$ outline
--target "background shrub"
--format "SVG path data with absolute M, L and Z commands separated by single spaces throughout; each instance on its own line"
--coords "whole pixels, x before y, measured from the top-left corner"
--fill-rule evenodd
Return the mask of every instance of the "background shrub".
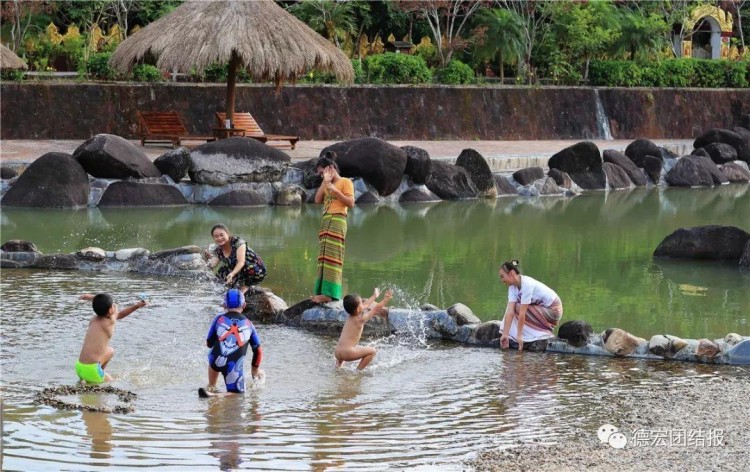
M 369 83 L 378 84 L 420 84 L 429 83 L 433 75 L 422 57 L 405 54 L 393 53 L 385 53 L 368 56 L 363 62 L 363 68 Z
M 112 54 L 111 52 L 104 52 L 100 53 L 92 53 L 86 63 L 86 73 L 92 78 L 102 80 L 113 80 L 118 76 L 117 71 L 109 66 L 109 60 Z
M 454 85 L 467 84 L 475 83 L 475 76 L 473 71 L 470 66 L 458 60 L 453 59 L 445 67 L 438 69 L 435 73 L 435 79 L 438 83 Z
M 134 67 L 132 71 L 133 80 L 139 82 L 160 82 L 162 79 L 162 75 L 160 70 L 156 67 L 152 65 L 146 64 L 141 64 Z
M 669 59 L 657 62 L 639 63 L 632 61 L 592 61 L 590 68 L 590 84 L 596 86 L 623 86 L 663 87 L 744 88 L 750 86 L 750 62 L 746 61 L 739 62 L 720 60 L 681 58 L 679 59 Z

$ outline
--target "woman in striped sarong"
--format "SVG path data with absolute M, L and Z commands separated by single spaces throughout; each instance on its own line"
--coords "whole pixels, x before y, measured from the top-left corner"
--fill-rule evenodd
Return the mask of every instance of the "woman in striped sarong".
M 319 159 L 316 165 L 316 172 L 323 177 L 323 181 L 315 196 L 315 203 L 323 203 L 324 212 L 319 232 L 319 253 L 317 261 L 317 269 L 314 294 L 310 299 L 317 303 L 325 303 L 343 298 L 343 268 L 347 227 L 346 220 L 348 209 L 354 207 L 354 189 L 352 181 L 339 175 L 339 168 L 335 161 L 336 155 L 333 151 L 328 151 L 325 156 Z
M 502 323 L 501 348 L 505 349 L 509 347 L 511 340 L 518 344 L 518 351 L 523 350 L 523 343 L 549 339 L 554 336 L 552 330 L 559 322 L 563 313 L 562 303 L 558 295 L 549 287 L 527 275 L 521 275 L 518 260 L 512 260 L 501 265 L 499 272 L 500 279 L 508 287 L 508 302 L 504 318 Z

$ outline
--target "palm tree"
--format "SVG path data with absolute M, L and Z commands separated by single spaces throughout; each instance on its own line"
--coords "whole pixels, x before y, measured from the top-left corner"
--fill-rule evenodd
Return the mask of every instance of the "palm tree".
M 515 13 L 507 9 L 498 8 L 494 9 L 482 9 L 477 14 L 475 25 L 485 28 L 485 35 L 481 44 L 477 45 L 475 50 L 478 58 L 489 60 L 498 59 L 501 82 L 504 78 L 504 64 L 507 58 L 512 57 L 519 58 L 523 50 L 522 36 L 523 32 L 521 18 Z
M 648 54 L 658 52 L 664 44 L 663 38 L 668 29 L 667 24 L 660 15 L 654 14 L 647 14 L 641 11 L 635 11 L 628 9 L 623 9 L 619 14 L 618 20 L 621 30 L 621 35 L 613 44 L 614 51 L 629 53 L 629 60 L 635 60 L 638 53 Z

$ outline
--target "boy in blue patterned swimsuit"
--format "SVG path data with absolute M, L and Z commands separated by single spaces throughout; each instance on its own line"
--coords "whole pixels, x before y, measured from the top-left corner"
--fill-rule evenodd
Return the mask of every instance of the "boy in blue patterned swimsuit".
M 258 335 L 252 323 L 244 316 L 243 311 L 246 305 L 244 295 L 239 289 L 229 289 L 225 295 L 224 300 L 224 306 L 228 311 L 215 317 L 210 327 L 207 338 L 207 345 L 211 350 L 208 355 L 209 366 L 208 373 L 208 388 L 199 388 L 199 397 L 216 396 L 216 384 L 220 372 L 224 377 L 227 393 L 244 393 L 245 389 L 243 367 L 248 345 L 252 348 L 253 354 L 251 374 L 253 378 L 258 378 L 263 374 L 259 368 L 262 358 L 262 351 Z

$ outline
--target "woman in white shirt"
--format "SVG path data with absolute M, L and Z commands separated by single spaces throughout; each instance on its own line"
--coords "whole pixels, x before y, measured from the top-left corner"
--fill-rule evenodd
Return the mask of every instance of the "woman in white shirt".
M 517 343 L 519 352 L 523 349 L 523 341 L 530 342 L 548 339 L 554 336 L 552 330 L 559 322 L 563 313 L 562 303 L 558 295 L 549 287 L 527 275 L 521 275 L 518 260 L 513 260 L 502 264 L 499 270 L 500 280 L 508 287 L 508 302 L 503 321 L 502 333 L 500 341 L 502 349 L 510 348 L 510 341 Z

